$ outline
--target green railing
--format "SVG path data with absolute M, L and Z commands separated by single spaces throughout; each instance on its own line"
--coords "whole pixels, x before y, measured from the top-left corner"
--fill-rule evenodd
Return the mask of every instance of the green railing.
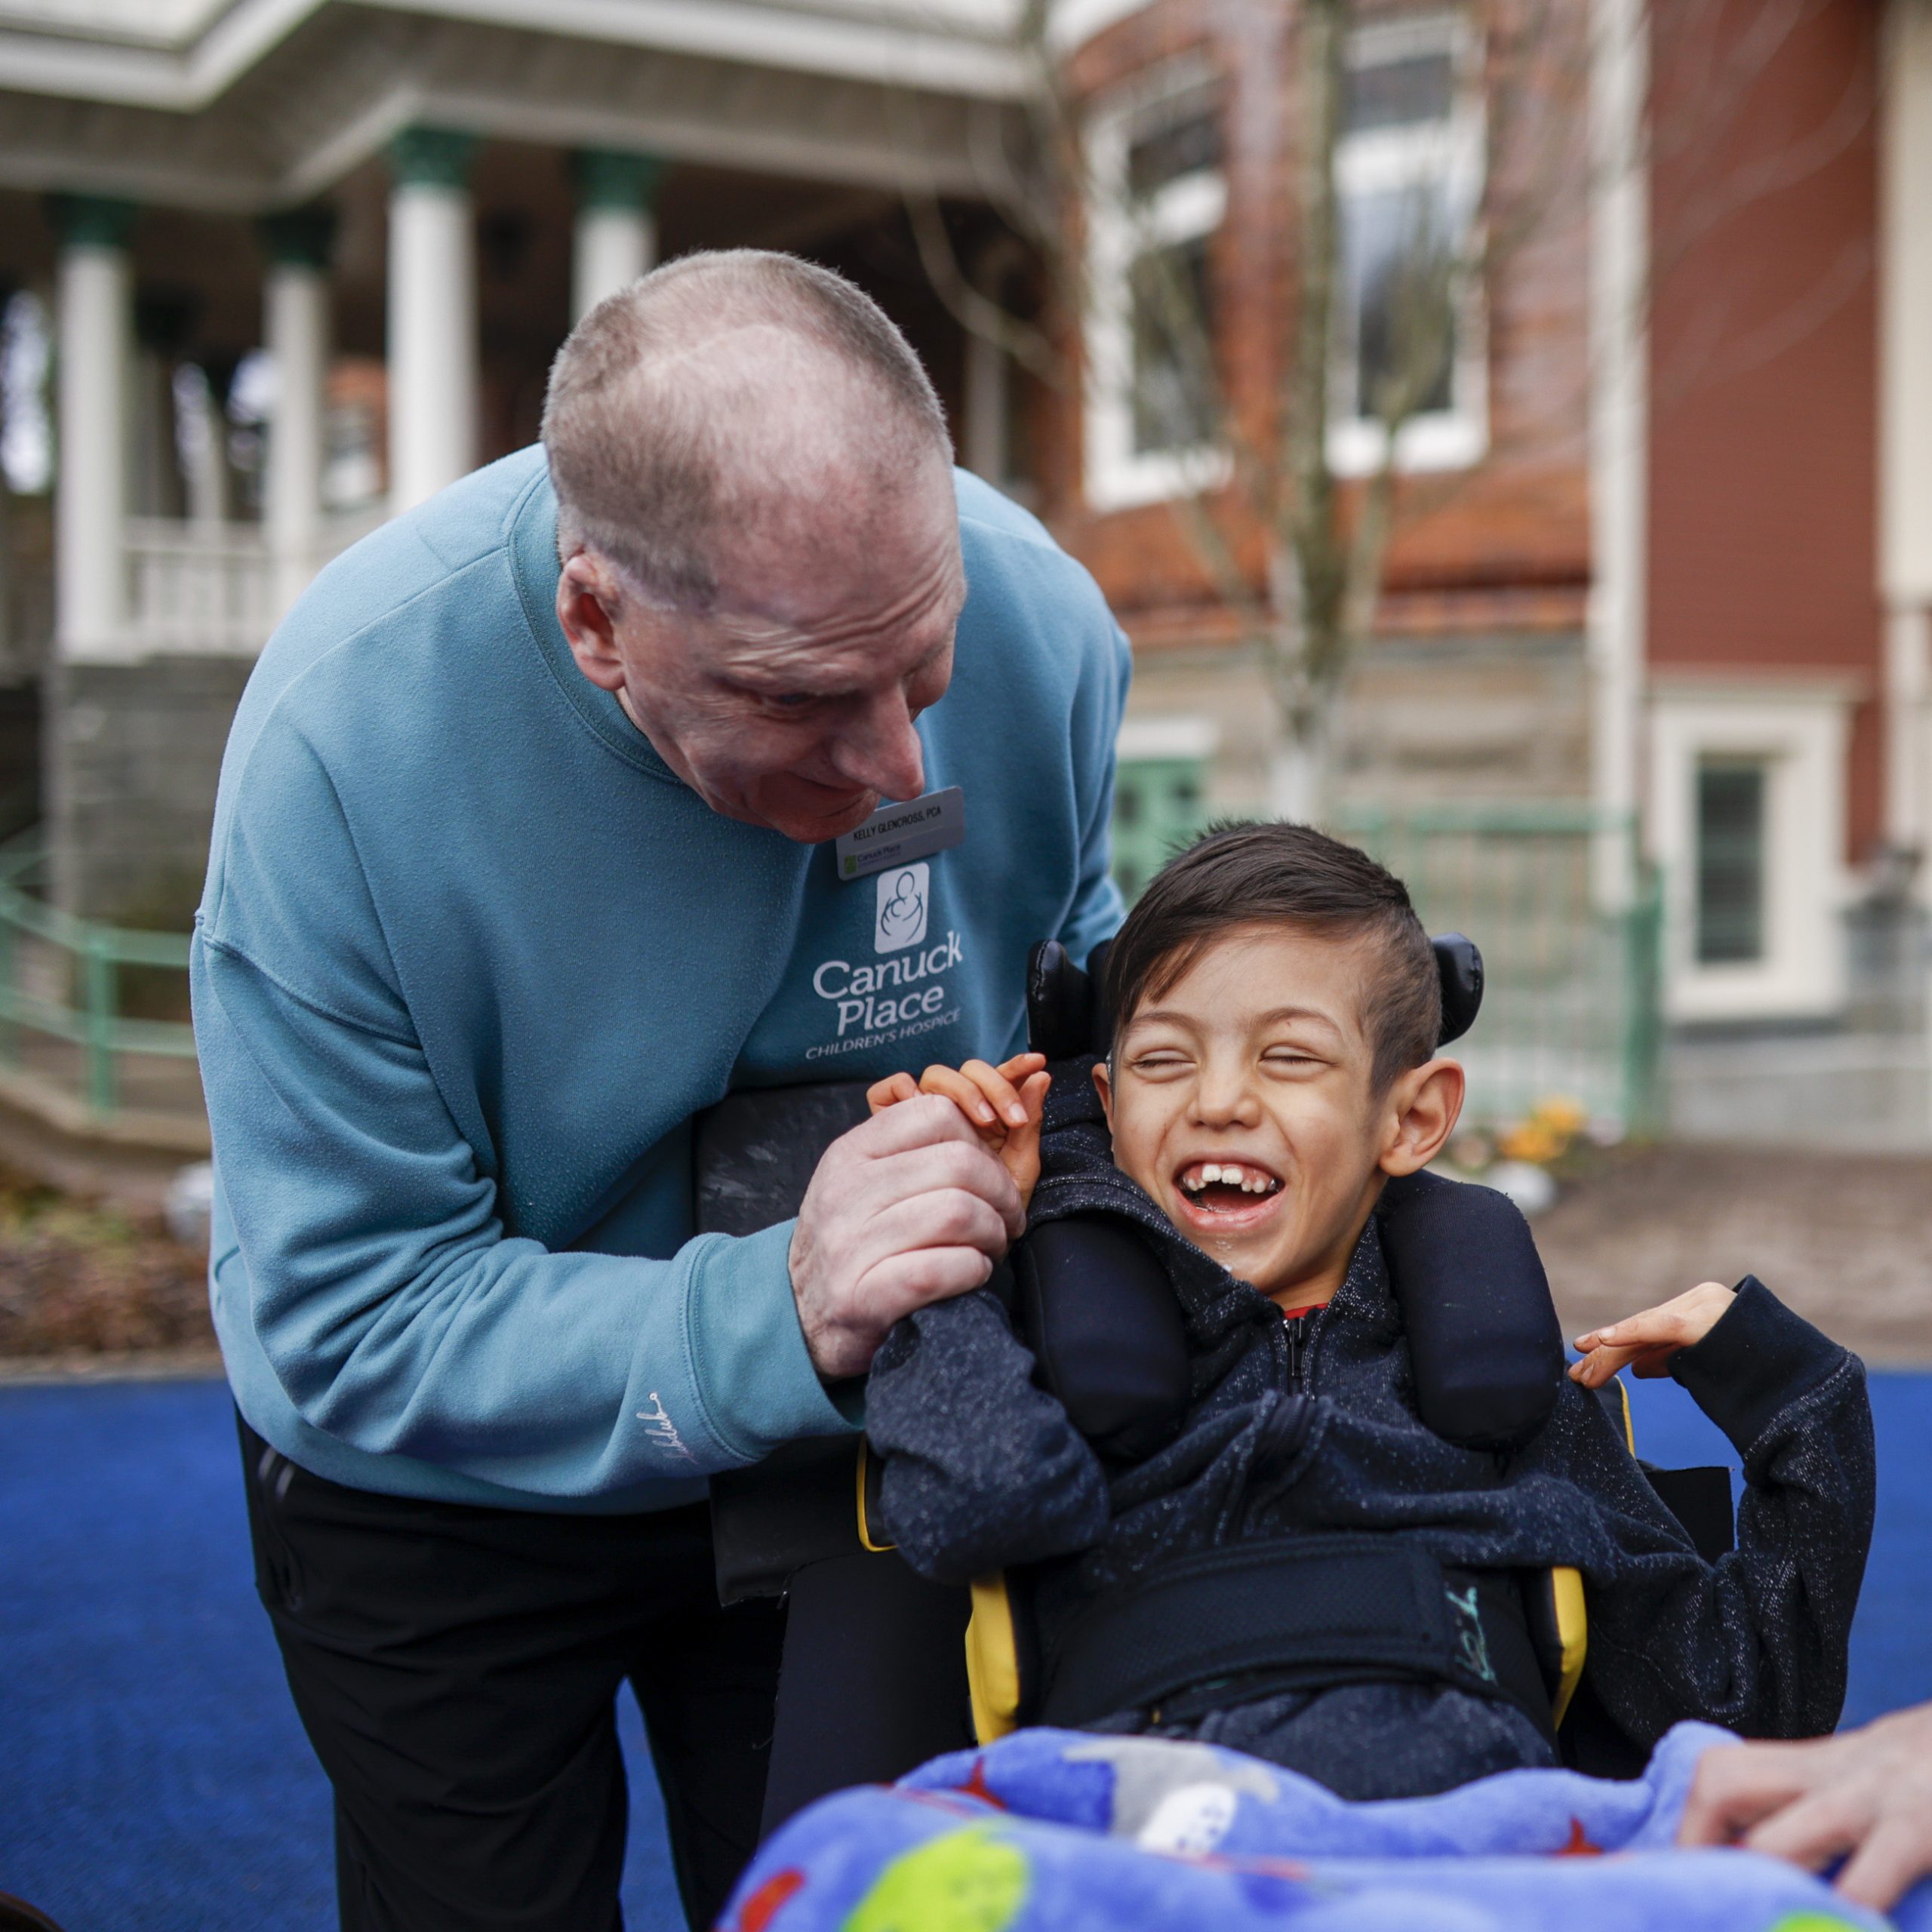
M 1475 940 L 1484 955 L 1486 986 L 1481 1016 L 1456 1051 L 1470 1073 L 1469 1118 L 1494 1124 L 1520 1119 L 1540 1102 L 1560 1097 L 1575 1101 L 1594 1120 L 1641 1135 L 1659 1128 L 1662 897 L 1658 876 L 1640 860 L 1633 824 L 1584 807 L 1553 803 L 1378 811 L 1357 808 L 1337 814 L 1337 829 L 1367 848 L 1403 879 L 1430 931 L 1461 930 Z
M 51 906 L 29 890 L 43 861 L 37 848 L 21 844 L 0 852 L 0 1078 L 14 1094 L 63 1124 L 106 1126 L 134 1112 L 194 1122 L 201 1113 L 193 1032 L 186 1017 L 189 940 L 183 935 L 136 931 L 74 917 Z M 129 1010 L 131 1004 L 181 1017 L 150 1017 Z

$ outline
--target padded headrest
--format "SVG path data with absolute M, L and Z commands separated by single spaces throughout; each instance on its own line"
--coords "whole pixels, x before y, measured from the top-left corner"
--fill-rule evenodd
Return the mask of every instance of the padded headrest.
M 1090 955 L 1084 971 L 1075 964 L 1059 940 L 1047 940 L 1035 944 L 1029 955 L 1026 985 L 1029 1047 L 1052 1061 L 1092 1054 L 1105 1056 L 1112 1042 L 1112 1017 L 1104 1011 L 1100 992 L 1110 942 L 1104 942 Z M 1467 1033 L 1479 1012 L 1484 986 L 1481 954 L 1474 942 L 1458 932 L 1432 938 L 1441 992 L 1442 1023 L 1438 1044 L 1446 1044 Z

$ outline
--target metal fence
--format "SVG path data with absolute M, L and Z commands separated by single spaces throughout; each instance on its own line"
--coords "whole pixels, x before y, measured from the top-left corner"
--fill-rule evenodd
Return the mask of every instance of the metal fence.
M 54 1126 L 77 1132 L 118 1134 L 192 1152 L 205 1143 L 205 1129 L 186 992 L 189 941 L 183 935 L 129 930 L 66 915 L 34 894 L 42 858 L 36 847 L 20 846 L 0 852 L 0 1092 Z
M 1592 1120 L 1641 1134 L 1660 1127 L 1661 896 L 1655 875 L 1637 861 L 1633 828 L 1579 808 L 1541 804 L 1338 813 L 1336 829 L 1374 853 L 1404 880 L 1431 931 L 1463 930 L 1483 949 L 1487 980 L 1481 1017 L 1457 1052 L 1470 1072 L 1469 1118 L 1483 1123 L 1511 1122 L 1553 1097 L 1574 1100 Z M 0 848 L 0 1093 L 64 1129 L 137 1138 L 189 1151 L 205 1144 L 206 1131 L 187 1003 L 186 936 L 129 930 L 66 915 L 35 895 L 42 857 L 35 846 Z M 1182 819 L 1199 809 L 1200 788 L 1177 791 L 1161 773 L 1161 851 L 1152 848 L 1152 823 L 1134 826 L 1135 885 L 1195 829 Z M 1592 895 L 1592 854 L 1607 837 L 1628 842 L 1638 892 L 1627 909 L 1605 911 Z
M 1478 942 L 1486 962 L 1486 995 L 1477 1025 L 1455 1050 L 1470 1074 L 1466 1118 L 1475 1125 L 1518 1121 L 1543 1102 L 1571 1100 L 1593 1122 L 1617 1132 L 1655 1134 L 1664 1125 L 1660 1080 L 1663 897 L 1657 872 L 1640 859 L 1634 822 L 1605 816 L 1586 806 L 1544 803 L 1394 808 L 1346 808 L 1333 816 L 1334 830 L 1372 852 L 1406 882 L 1424 923 L 1433 933 L 1459 929 Z M 1121 760 L 1114 826 L 1116 877 L 1131 902 L 1168 857 L 1192 841 L 1205 819 L 1205 770 L 1201 761 Z M 1635 888 L 1626 906 L 1605 910 L 1592 888 L 1610 842 Z
M 1430 931 L 1460 930 L 1476 941 L 1484 955 L 1486 987 L 1481 1017 L 1455 1051 L 1469 1070 L 1469 1118 L 1491 1124 L 1519 1120 L 1539 1104 L 1558 1097 L 1575 1102 L 1591 1120 L 1619 1131 L 1650 1134 L 1662 1127 L 1660 1087 L 1662 896 L 1657 875 L 1638 857 L 1634 825 L 1583 808 L 1546 804 L 1380 811 L 1355 810 L 1337 815 L 1337 830 L 1367 848 L 1404 880 Z M 1636 885 L 1627 906 L 1607 910 L 1592 888 L 1605 841 L 1614 840 L 1628 855 L 1623 872 Z

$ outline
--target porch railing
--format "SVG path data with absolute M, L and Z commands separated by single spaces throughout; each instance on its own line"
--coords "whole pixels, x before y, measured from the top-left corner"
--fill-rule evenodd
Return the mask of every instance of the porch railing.
M 131 518 L 124 538 L 129 574 L 131 641 L 143 652 L 253 653 L 266 640 L 278 615 L 277 563 L 257 528 L 245 525 L 198 525 L 174 519 Z
M 291 557 L 276 552 L 260 525 L 237 521 L 207 524 L 161 518 L 130 518 L 124 528 L 124 550 L 128 574 L 127 647 L 133 655 L 205 654 L 251 656 L 259 651 L 289 602 L 323 564 L 382 522 L 385 512 L 379 506 L 331 518 L 324 525 L 312 552 Z
M 186 997 L 189 940 L 184 935 L 136 931 L 73 917 L 48 904 L 29 890 L 42 862 L 38 848 L 23 844 L 0 853 L 0 1091 L 56 1127 L 197 1151 L 205 1146 L 206 1129 Z

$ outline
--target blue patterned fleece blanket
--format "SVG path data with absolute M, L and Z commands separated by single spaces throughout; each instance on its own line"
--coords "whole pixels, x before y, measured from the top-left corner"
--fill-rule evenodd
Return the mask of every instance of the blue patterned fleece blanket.
M 721 1932 L 1844 1932 L 1882 1924 L 1798 1869 L 1741 1850 L 1677 1851 L 1672 1843 L 1697 1756 L 1730 1734 L 1687 1723 L 1666 1735 L 1641 1780 L 1607 1782 L 1562 1770 L 1514 1770 L 1428 1798 L 1350 1804 L 1304 1777 L 1236 1752 L 1195 1743 L 1036 1729 L 932 1761 L 894 1786 L 855 1788 L 823 1801 L 791 1820 L 761 1849 L 721 1921 Z M 1911 1932 L 1932 1932 L 1932 1881 L 1907 1897 L 1896 1922 Z

